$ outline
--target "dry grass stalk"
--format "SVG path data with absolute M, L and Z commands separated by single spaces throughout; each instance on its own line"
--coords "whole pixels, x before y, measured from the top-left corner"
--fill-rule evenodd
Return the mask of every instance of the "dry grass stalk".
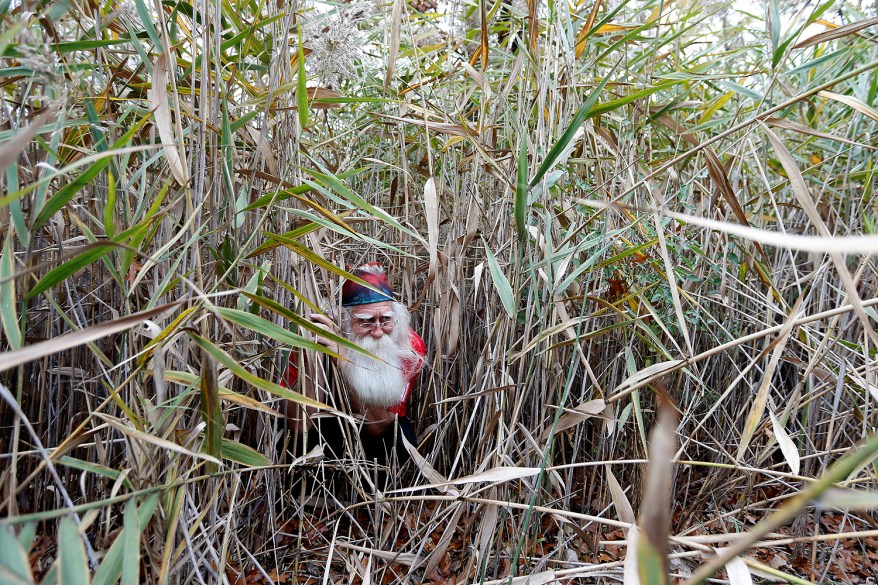
M 842 537 L 868 547 L 876 477 L 872 451 L 878 393 L 873 325 L 878 285 L 874 263 L 874 52 L 867 37 L 873 21 L 849 4 L 804 13 L 787 30 L 723 6 L 697 12 L 692 3 L 503 4 L 462 6 L 444 22 L 396 2 L 382 12 L 365 5 L 150 4 L 137 0 L 94 13 L 52 3 L 33 16 L 14 5 L 3 14 L 0 232 L 0 314 L 3 330 L 0 381 L 0 535 L 2 575 L 25 582 L 91 574 L 92 582 L 485 582 L 617 581 L 623 574 L 624 530 L 641 517 L 640 540 L 671 542 L 668 571 L 706 576 L 748 548 L 770 556 L 782 545 L 810 546 L 798 564 L 744 558 L 748 571 L 771 570 L 785 578 L 829 579 L 852 548 L 826 544 Z M 350 458 L 331 460 L 305 448 L 278 410 L 291 393 L 278 385 L 291 346 L 307 347 L 312 333 L 297 325 L 309 311 L 336 312 L 344 265 L 381 260 L 430 349 L 412 409 L 419 423 L 416 463 L 383 478 L 353 442 Z M 672 474 L 650 475 L 645 466 L 660 387 L 680 406 L 680 420 L 661 427 L 680 442 Z M 868 509 L 836 513 L 812 506 L 831 480 Z M 814 34 L 799 25 L 807 20 L 840 25 Z M 717 560 L 699 558 L 714 543 L 730 546 Z M 345 412 L 345 402 L 327 394 L 327 406 Z M 671 501 L 654 497 L 671 480 Z

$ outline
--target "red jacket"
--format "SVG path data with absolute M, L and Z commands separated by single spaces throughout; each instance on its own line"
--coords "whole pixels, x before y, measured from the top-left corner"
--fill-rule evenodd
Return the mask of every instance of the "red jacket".
M 426 351 L 426 345 L 422 338 L 413 330 L 409 328 L 409 340 L 413 351 L 416 355 L 403 359 L 401 364 L 404 378 L 409 382 L 404 395 L 399 403 L 388 408 L 387 411 L 402 416 L 406 416 L 406 409 L 416 378 L 422 367 Z M 298 379 L 298 373 L 296 351 L 292 350 L 286 374 L 281 381 L 281 387 L 293 388 Z

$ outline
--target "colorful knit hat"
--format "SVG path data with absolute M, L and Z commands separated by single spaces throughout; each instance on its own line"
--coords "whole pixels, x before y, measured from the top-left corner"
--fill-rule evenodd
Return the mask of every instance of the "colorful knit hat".
M 394 300 L 393 293 L 388 282 L 383 268 L 379 262 L 371 262 L 354 269 L 348 269 L 351 274 L 367 282 L 378 290 L 373 290 L 351 280 L 347 280 L 343 283 L 342 292 L 342 306 L 347 307 Z

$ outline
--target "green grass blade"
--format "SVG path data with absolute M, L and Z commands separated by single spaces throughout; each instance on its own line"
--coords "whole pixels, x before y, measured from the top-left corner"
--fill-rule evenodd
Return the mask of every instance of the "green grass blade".
M 123 541 L 124 552 L 122 562 L 121 581 L 120 585 L 138 585 L 140 580 L 140 533 L 137 509 L 135 498 L 131 498 L 126 503 L 124 510 L 123 529 L 121 537 Z
M 308 99 L 306 83 L 307 79 L 305 65 L 305 61 L 302 26 L 298 27 L 298 45 L 297 52 L 298 61 L 297 80 L 297 90 L 296 94 L 298 109 L 298 118 L 300 126 L 304 131 L 308 123 L 309 119 Z
M 549 170 L 554 166 L 561 154 L 571 142 L 577 131 L 589 116 L 592 110 L 609 80 L 613 71 L 606 75 L 590 95 L 579 109 L 568 127 L 556 143 L 549 151 L 530 183 L 531 188 L 539 182 L 546 173 Z
M 768 19 L 766 23 L 768 30 L 772 48 L 772 67 L 775 68 L 779 60 L 778 53 L 781 21 L 779 7 L 779 0 L 770 0 L 769 5 L 769 10 Z
M 760 92 L 731 81 L 725 80 L 716 82 L 716 86 L 727 89 L 739 94 L 747 97 L 758 103 L 764 100 L 765 96 Z
M 103 213 L 103 223 L 106 235 L 111 238 L 115 233 L 115 209 L 117 198 L 117 193 L 115 177 L 115 173 L 111 171 L 107 173 L 107 198 Z
M 790 31 L 787 38 L 782 42 L 778 46 L 773 52 L 772 57 L 772 69 L 776 69 L 780 63 L 790 44 L 797 39 L 807 24 L 799 26 L 795 31 Z
M 316 265 L 321 267 L 343 279 L 351 280 L 378 292 L 371 284 L 360 278 L 355 276 L 326 260 L 299 242 L 278 234 L 265 233 L 266 237 L 281 243 L 303 258 Z
M 0 320 L 2 320 L 2 329 L 12 349 L 19 349 L 23 342 L 16 307 L 16 300 L 12 243 L 12 237 L 7 237 L 4 243 L 2 254 L 0 258 Z
M 263 467 L 272 465 L 272 461 L 267 457 L 261 453 L 250 447 L 229 439 L 222 438 L 222 457 L 248 467 Z
M 846 47 L 822 55 L 814 59 L 808 61 L 790 69 L 784 71 L 781 75 L 789 77 L 801 72 L 816 68 L 825 63 L 837 61 L 849 53 L 850 49 Z
M 89 585 L 89 569 L 81 534 L 71 516 L 66 516 L 61 519 L 58 538 L 59 560 L 59 581 L 65 585 Z
M 268 205 L 273 202 L 279 203 L 287 199 L 294 198 L 318 210 L 321 214 L 326 215 L 333 216 L 332 213 L 313 202 L 300 196 L 316 189 L 312 184 L 305 184 L 288 188 L 274 193 L 270 193 L 257 199 L 244 208 L 242 212 L 250 211 Z M 344 179 L 354 175 L 364 170 L 359 168 L 335 175 L 339 179 Z
M 220 363 L 230 370 L 233 374 L 255 387 L 263 390 L 273 395 L 305 405 L 322 409 L 333 410 L 331 407 L 274 383 L 263 379 L 249 372 L 244 368 L 230 355 L 206 339 L 189 330 L 190 336 L 196 344 Z
M 310 341 L 299 335 L 292 333 L 273 323 L 249 312 L 236 309 L 217 307 L 217 312 L 221 317 L 250 330 L 290 346 L 326 353 L 334 357 L 341 357 L 330 350 L 316 342 Z M 252 299 L 255 295 L 248 295 Z M 347 345 L 354 345 L 348 341 Z
M 66 54 L 77 51 L 89 51 L 98 48 L 104 48 L 131 42 L 129 39 L 104 39 L 102 40 L 81 40 L 64 42 L 53 44 L 53 48 L 62 54 Z
M 221 118 L 222 122 L 221 133 L 222 143 L 221 150 L 222 174 L 225 185 L 226 192 L 228 197 L 232 197 L 235 191 L 235 187 L 233 178 L 234 166 L 234 145 L 232 139 L 232 133 L 230 125 L 228 92 L 223 92 L 221 96 Z
M 32 230 L 36 231 L 40 228 L 56 213 L 84 188 L 89 185 L 108 164 L 113 161 L 112 154 L 99 159 L 74 180 L 60 188 L 57 193 L 46 202 L 34 221 Z M 131 127 L 113 146 L 113 150 L 126 146 L 151 116 L 144 116 L 139 122 Z
M 152 59 L 150 58 L 149 51 L 140 40 L 144 36 L 141 31 L 136 31 L 125 15 L 119 17 L 122 23 L 124 23 L 128 31 L 128 37 L 137 52 L 150 76 L 153 70 Z M 147 28 L 147 36 L 151 38 L 155 38 L 155 30 L 151 20 L 144 21 Z M 148 34 L 150 29 L 152 30 L 152 35 Z
M 303 233 L 293 236 L 291 232 L 287 232 L 286 236 L 298 238 L 317 229 L 321 226 L 338 234 L 342 237 L 349 237 L 353 232 L 352 228 L 348 227 L 341 227 L 341 225 L 348 226 L 343 221 L 344 217 L 336 216 L 337 221 L 330 220 L 301 209 L 290 207 L 283 207 L 284 211 L 312 223 L 303 225 L 301 229 Z M 371 246 L 386 250 L 392 254 L 402 256 L 407 256 L 411 258 L 416 258 L 416 255 L 382 240 L 374 238 L 364 234 L 357 234 L 358 237 Z M 277 247 L 277 244 L 267 244 L 272 248 Z
M 517 304 L 514 292 L 509 281 L 503 273 L 499 265 L 495 256 L 485 242 L 484 247 L 490 272 L 492 277 L 492 281 L 503 306 L 510 318 L 515 319 L 517 315 Z
M 807 506 L 811 506 L 828 490 L 834 488 L 837 483 L 848 480 L 855 471 L 878 458 L 878 433 L 868 436 L 842 457 L 833 463 L 825 473 L 807 484 L 804 488 L 759 522 L 740 538 L 695 571 L 687 583 L 699 584 L 711 577 L 731 559 L 747 551 L 756 542 L 768 534 L 799 516 Z
M 230 129 L 232 133 L 236 132 L 250 121 L 260 114 L 260 111 L 254 110 L 238 118 L 234 121 L 230 123 Z
M 829 0 L 818 6 L 814 11 L 808 18 L 808 24 L 812 23 L 821 18 L 823 14 L 835 4 L 835 0 Z
M 58 464 L 75 469 L 92 473 L 114 480 L 118 479 L 121 473 L 117 470 L 98 464 L 85 461 L 68 456 L 62 456 L 57 462 Z
M 96 247 L 90 249 L 74 258 L 67 261 L 49 271 L 26 295 L 26 299 L 31 299 L 72 276 L 83 268 L 99 260 L 108 254 L 116 246 L 115 242 L 95 242 Z
M 593 108 L 588 117 L 591 118 L 614 110 L 630 103 L 644 98 L 655 93 L 669 89 L 674 86 L 683 83 L 683 79 L 674 79 L 654 84 L 646 88 L 632 92 L 625 96 L 599 105 Z
M 158 33 L 153 23 L 153 16 L 143 0 L 135 0 L 135 6 L 141 22 L 146 32 L 156 48 L 158 48 L 162 46 Z
M 20 200 L 17 198 L 9 202 L 9 210 L 14 228 L 24 246 L 28 245 L 30 241 L 30 232 L 22 208 Z M 6 168 L 6 177 L 7 187 L 11 192 L 19 192 L 19 166 L 16 164 L 9 164 Z M 30 133 L 25 129 L 24 135 Z M 18 153 L 16 153 L 14 158 L 18 158 Z
M 155 217 L 151 217 L 145 221 L 126 230 L 111 240 L 103 240 L 95 241 L 87 245 L 86 250 L 77 256 L 66 260 L 58 266 L 49 271 L 26 295 L 27 299 L 33 298 L 70 277 L 83 268 L 101 259 L 114 249 L 130 238 L 130 245 L 124 248 L 121 274 L 127 274 L 135 254 L 135 248 L 140 245 L 148 233 Z
M 35 537 L 39 526 L 35 521 L 31 523 L 28 523 L 21 526 L 17 539 L 21 547 L 27 555 L 33 546 Z
M 223 431 L 223 418 L 217 378 L 216 364 L 206 352 L 202 357 L 202 364 L 200 382 L 200 407 L 202 418 L 205 423 L 205 440 L 203 449 L 210 455 L 218 459 L 221 457 L 221 442 Z M 206 468 L 209 474 L 216 471 L 216 464 L 209 464 Z
M 12 531 L 10 527 L 6 526 L 0 526 L 0 568 L 4 569 L 11 575 L 23 582 L 31 582 L 33 578 L 30 567 L 30 563 L 26 552 Z M 3 574 L 0 574 L 0 583 L 4 582 Z
M 120 579 L 123 569 L 123 557 L 127 552 L 125 534 L 120 534 L 112 544 L 95 573 L 92 585 L 114 585 Z M 153 493 L 148 496 L 138 510 L 136 527 L 138 534 L 142 533 L 146 528 L 153 515 L 159 500 L 159 493 Z
M 600 258 L 604 256 L 605 252 L 614 244 L 613 240 L 607 238 L 605 244 L 601 247 L 587 259 L 578 266 L 561 282 L 555 287 L 555 294 L 561 294 L 574 282 L 580 278 L 582 274 L 591 269 Z
M 14 573 L 7 567 L 0 562 L 0 585 L 33 585 L 34 581 L 23 578 Z
M 350 189 L 336 176 L 330 173 L 323 173 L 305 168 L 304 171 L 310 175 L 320 184 L 331 189 L 359 208 L 366 211 L 375 217 L 403 232 L 419 240 L 423 239 L 421 237 L 402 225 L 398 220 L 382 209 L 369 203 Z
M 270 299 L 252 293 L 243 293 L 246 297 L 258 304 L 288 319 L 298 326 L 313 333 L 317 334 L 338 344 L 343 347 L 370 357 L 375 357 L 371 354 L 346 338 L 321 328 L 311 321 L 302 317 L 291 310 Z M 261 327 L 265 324 L 276 327 L 272 332 L 278 334 L 282 331 L 284 335 L 293 336 L 309 344 L 313 343 L 306 339 L 290 332 L 260 317 L 260 321 L 249 321 L 242 310 L 231 315 L 226 311 L 234 311 L 230 309 L 219 309 L 221 315 L 236 323 L 281 342 L 298 347 L 304 346 L 289 343 L 284 339 L 275 338 L 264 328 L 252 328 Z M 322 346 L 318 346 L 317 350 L 330 355 L 335 355 Z M 239 322 L 235 321 L 235 316 L 243 320 Z M 249 312 L 245 314 L 254 316 Z
M 518 165 L 514 211 L 515 219 L 519 240 L 525 243 L 527 235 L 526 228 L 527 216 L 527 197 L 529 189 L 527 183 L 528 170 L 527 151 L 527 136 L 526 132 L 521 132 Z

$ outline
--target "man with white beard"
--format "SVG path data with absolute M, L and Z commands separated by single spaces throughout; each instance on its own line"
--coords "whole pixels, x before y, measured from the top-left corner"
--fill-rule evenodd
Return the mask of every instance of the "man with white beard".
M 414 382 L 423 364 L 426 348 L 422 338 L 409 327 L 410 317 L 406 307 L 395 301 L 384 271 L 379 263 L 372 262 L 351 270 L 351 274 L 369 283 L 372 289 L 347 279 L 342 288 L 342 307 L 339 325 L 321 314 L 310 314 L 311 320 L 330 332 L 339 334 L 376 356 L 379 360 L 341 347 L 330 339 L 318 336 L 317 341 L 345 359 L 333 360 L 340 373 L 346 390 L 343 394 L 353 413 L 362 415 L 360 437 L 367 459 L 385 463 L 395 445 L 397 459 L 406 460 L 409 456 L 399 440 L 400 433 L 415 444 L 415 432 L 406 410 Z M 337 420 L 322 418 L 316 428 L 310 410 L 305 409 L 305 425 L 293 424 L 301 431 L 307 425 L 310 444 L 318 434 L 331 452 L 340 457 L 343 453 L 344 433 Z M 301 391 L 307 396 L 325 401 L 316 383 L 317 376 L 304 376 Z M 300 376 L 292 358 L 282 385 L 292 387 Z M 288 408 L 288 415 L 301 421 L 302 409 Z

